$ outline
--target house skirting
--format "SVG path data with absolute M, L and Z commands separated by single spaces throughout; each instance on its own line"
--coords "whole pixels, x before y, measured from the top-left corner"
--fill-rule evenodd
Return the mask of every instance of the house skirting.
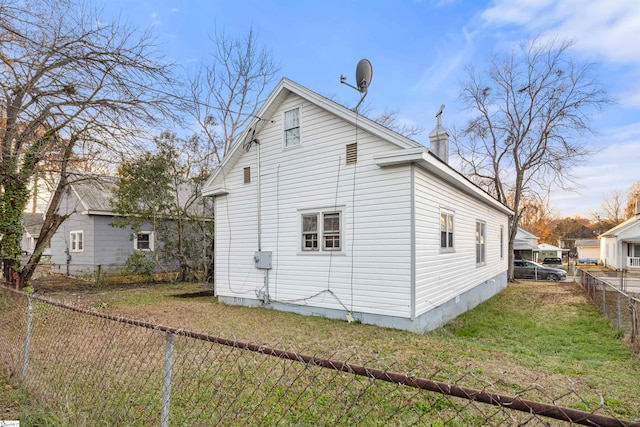
M 359 312 L 352 312 L 351 316 L 354 321 L 378 326 L 411 331 L 420 333 L 430 331 L 442 326 L 446 323 L 490 298 L 507 287 L 507 271 L 483 282 L 466 292 L 422 314 L 413 320 L 409 318 Z M 317 316 L 335 319 L 347 320 L 347 314 L 346 310 L 341 310 L 282 303 L 273 300 L 266 304 L 260 299 L 218 296 L 219 301 L 230 305 L 253 306 L 261 306 L 278 310 L 305 315 Z

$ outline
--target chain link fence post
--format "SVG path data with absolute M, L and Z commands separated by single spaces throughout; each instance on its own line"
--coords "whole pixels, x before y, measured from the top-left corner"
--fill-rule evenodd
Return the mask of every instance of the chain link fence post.
M 32 317 L 33 309 L 32 296 L 28 294 L 28 300 L 26 318 L 25 339 L 24 344 L 22 366 L 22 379 L 26 378 L 28 363 L 29 351 L 31 332 Z
M 164 372 L 162 392 L 162 401 L 161 424 L 162 427 L 169 427 L 169 422 L 170 398 L 171 390 L 172 361 L 173 345 L 173 334 L 168 331 L 166 332 L 165 345 Z

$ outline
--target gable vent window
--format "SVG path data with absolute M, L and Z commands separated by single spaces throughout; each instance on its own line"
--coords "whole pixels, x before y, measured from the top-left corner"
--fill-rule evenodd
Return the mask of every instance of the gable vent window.
M 357 161 L 357 143 L 346 144 L 346 164 L 355 164 Z
M 245 167 L 243 171 L 244 177 L 244 183 L 247 184 L 251 182 L 251 180 L 250 167 Z

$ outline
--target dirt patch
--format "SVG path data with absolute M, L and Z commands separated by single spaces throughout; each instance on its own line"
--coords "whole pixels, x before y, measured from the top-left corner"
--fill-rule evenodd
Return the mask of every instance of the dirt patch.
M 550 282 L 548 283 L 540 282 L 536 288 L 535 297 L 535 302 L 543 304 L 559 304 L 563 305 L 581 303 L 589 303 L 588 298 L 584 293 L 580 291 L 580 285 L 576 283 L 562 282 Z

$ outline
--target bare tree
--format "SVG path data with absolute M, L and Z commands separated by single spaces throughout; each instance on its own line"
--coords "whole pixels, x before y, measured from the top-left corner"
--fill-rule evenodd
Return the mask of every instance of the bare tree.
M 591 215 L 592 219 L 597 222 L 602 222 L 608 224 L 613 227 L 619 224 L 624 220 L 623 215 L 623 202 L 624 196 L 621 190 L 614 190 L 607 196 L 605 195 L 602 203 L 600 212 L 593 212 Z
M 145 127 L 170 114 L 170 97 L 166 94 L 174 92 L 171 67 L 154 48 L 154 42 L 149 33 L 140 33 L 124 24 L 103 22 L 98 12 L 85 8 L 71 1 L 23 1 L 0 0 L 0 112 L 3 120 L 0 129 L 0 232 L 3 236 L 0 246 L 5 279 L 20 287 L 29 280 L 48 240 L 64 219 L 55 210 L 56 202 L 64 190 L 69 166 L 79 160 L 80 148 L 90 143 L 118 158 L 117 153 L 128 149 Z M 29 185 L 44 162 L 54 173 L 59 184 L 51 196 L 51 201 L 35 251 L 27 265 L 18 269 L 22 230 L 22 213 L 28 204 L 30 195 Z M 48 157 L 48 153 L 58 153 Z
M 191 104 L 188 109 L 196 120 L 204 137 L 215 147 L 215 153 L 218 165 L 227 154 L 237 135 L 255 115 L 264 100 L 265 92 L 273 81 L 279 69 L 270 52 L 263 48 L 259 47 L 256 35 L 251 27 L 244 38 L 232 38 L 223 31 L 216 33 L 213 39 L 214 49 L 212 55 L 213 63 L 209 66 L 204 65 L 196 75 L 190 78 Z
M 625 219 L 632 218 L 638 211 L 639 206 L 636 206 L 638 199 L 640 196 L 640 181 L 636 181 L 628 190 L 627 197 L 627 203 L 625 207 L 624 212 Z
M 455 141 L 455 150 L 460 156 L 464 173 L 514 211 L 509 234 L 509 278 L 513 279 L 513 244 L 522 212 L 521 200 L 525 197 L 546 194 L 556 187 L 567 188 L 572 184 L 571 168 L 585 160 L 590 154 L 581 137 L 592 132 L 590 116 L 610 101 L 604 89 L 591 75 L 593 64 L 576 64 L 569 56 L 570 42 L 554 40 L 546 41 L 537 39 L 520 45 L 520 49 L 502 58 L 496 56 L 483 73 L 478 74 L 471 66 L 467 67 L 468 79 L 461 85 L 461 98 L 473 117 Z
M 385 112 L 372 118 L 372 120 L 408 138 L 414 138 L 424 132 L 424 127 L 417 125 L 411 125 L 401 122 L 398 118 L 399 111 L 395 110 L 389 111 L 385 110 Z

